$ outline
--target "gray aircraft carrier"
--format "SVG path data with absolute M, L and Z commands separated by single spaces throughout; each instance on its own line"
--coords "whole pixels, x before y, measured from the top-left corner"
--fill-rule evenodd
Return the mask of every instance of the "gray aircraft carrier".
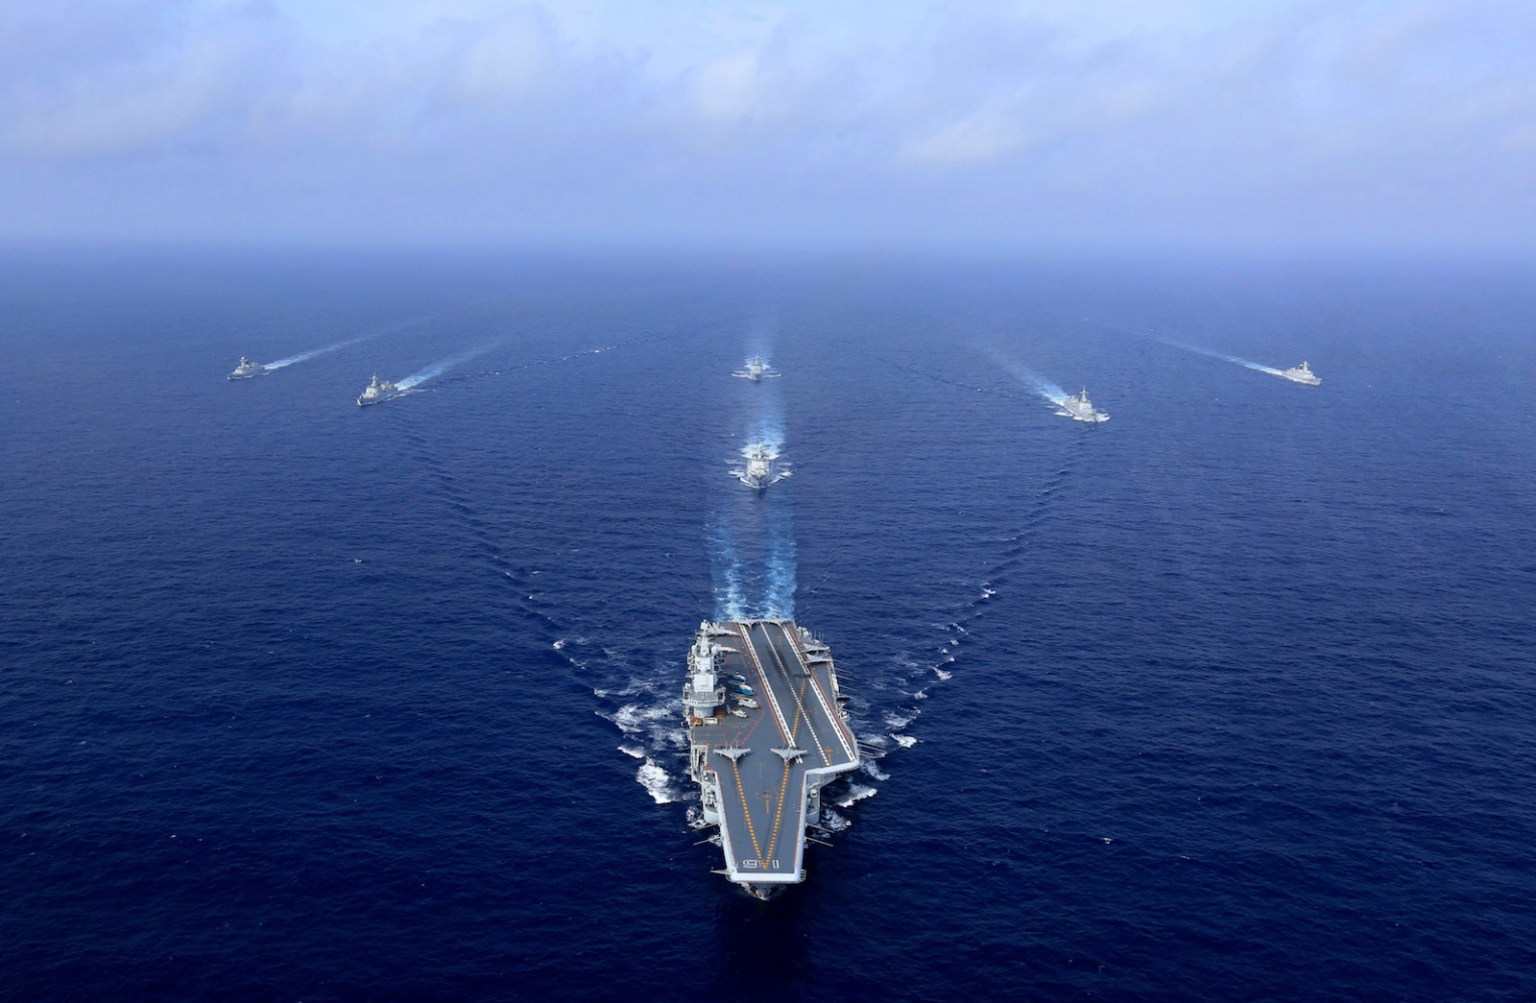
M 820 821 L 820 789 L 834 778 L 859 766 L 859 748 L 842 712 L 836 670 L 827 646 L 790 620 L 703 621 L 688 656 L 688 676 L 683 696 L 690 739 L 690 774 L 700 788 L 704 819 L 719 828 L 726 866 L 721 873 L 761 899 L 804 879 L 803 860 L 807 826 Z

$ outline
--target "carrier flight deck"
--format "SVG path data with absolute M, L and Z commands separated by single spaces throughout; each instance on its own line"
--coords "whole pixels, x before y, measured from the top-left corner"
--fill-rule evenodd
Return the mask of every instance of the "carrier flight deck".
M 705 821 L 719 826 L 727 877 L 761 898 L 804 879 L 803 861 L 806 827 L 820 820 L 820 790 L 828 781 L 859 766 L 858 745 L 842 713 L 836 670 L 826 645 L 790 620 L 748 620 L 702 623 L 688 657 L 689 673 L 683 693 L 690 738 L 690 773 L 700 788 Z

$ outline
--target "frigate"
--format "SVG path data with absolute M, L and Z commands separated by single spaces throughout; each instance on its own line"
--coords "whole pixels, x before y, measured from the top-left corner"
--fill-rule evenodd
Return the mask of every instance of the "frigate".
M 734 372 L 733 376 L 757 382 L 763 379 L 781 376 L 782 374 L 772 369 L 766 361 L 759 355 L 754 355 L 751 359 L 747 360 L 744 369 Z
M 1313 386 L 1320 385 L 1321 381 L 1309 368 L 1308 362 L 1304 360 L 1298 366 L 1287 369 L 1281 372 L 1281 376 L 1294 382 Z
M 1089 399 L 1085 388 L 1079 394 L 1067 397 L 1064 401 L 1059 404 L 1060 409 L 1055 414 L 1072 418 L 1078 421 L 1097 423 L 1109 420 L 1109 415 L 1094 408 Z
M 357 399 L 357 405 L 364 406 L 380 403 L 397 397 L 405 393 L 394 383 L 386 379 L 382 380 L 375 373 L 370 383 Z
M 256 363 L 242 355 L 236 368 L 227 376 L 227 380 L 232 380 L 252 378 L 256 376 L 269 374 L 270 370 L 264 365 Z
M 804 854 L 808 828 L 821 820 L 821 787 L 860 765 L 859 746 L 847 722 L 836 669 L 827 646 L 791 619 L 764 619 L 701 623 L 689 655 L 683 702 L 689 737 L 690 775 L 700 789 L 703 822 L 718 827 L 725 866 L 719 873 L 762 899 L 805 879 Z
M 751 444 L 743 450 L 742 454 L 747 461 L 744 469 L 734 469 L 730 471 L 742 484 L 759 492 L 763 491 L 769 486 L 791 476 L 792 472 L 785 466 L 778 465 L 779 453 L 766 443 L 759 442 Z

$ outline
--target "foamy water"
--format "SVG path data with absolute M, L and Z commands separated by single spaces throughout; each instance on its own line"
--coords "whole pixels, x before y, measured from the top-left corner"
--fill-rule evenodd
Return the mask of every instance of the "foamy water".
M 307 361 L 315 358 L 359 343 L 371 336 L 361 336 L 329 344 L 323 347 L 295 354 L 266 364 L 266 368 L 270 370 L 282 368 Z
M 499 346 L 500 342 L 492 342 L 472 349 L 455 354 L 440 360 L 398 381 L 396 385 L 401 390 L 410 390 L 429 380 L 433 379 L 468 361 L 486 353 Z
M 1183 343 L 1164 339 L 1158 339 L 1164 344 L 1186 351 L 1216 359 L 1256 371 L 1276 376 L 1283 376 L 1283 370 L 1240 357 L 1208 350 Z

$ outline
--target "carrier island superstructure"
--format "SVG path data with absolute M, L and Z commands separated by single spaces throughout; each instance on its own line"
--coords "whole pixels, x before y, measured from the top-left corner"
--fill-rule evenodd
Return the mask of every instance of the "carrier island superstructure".
M 858 767 L 860 750 L 843 714 L 837 674 L 827 646 L 789 619 L 702 622 L 689 655 L 683 700 L 690 741 L 690 774 L 700 788 L 704 822 L 718 825 L 725 866 L 720 873 L 761 899 L 804 879 L 803 860 L 807 827 L 820 821 L 822 787 L 837 776 Z

